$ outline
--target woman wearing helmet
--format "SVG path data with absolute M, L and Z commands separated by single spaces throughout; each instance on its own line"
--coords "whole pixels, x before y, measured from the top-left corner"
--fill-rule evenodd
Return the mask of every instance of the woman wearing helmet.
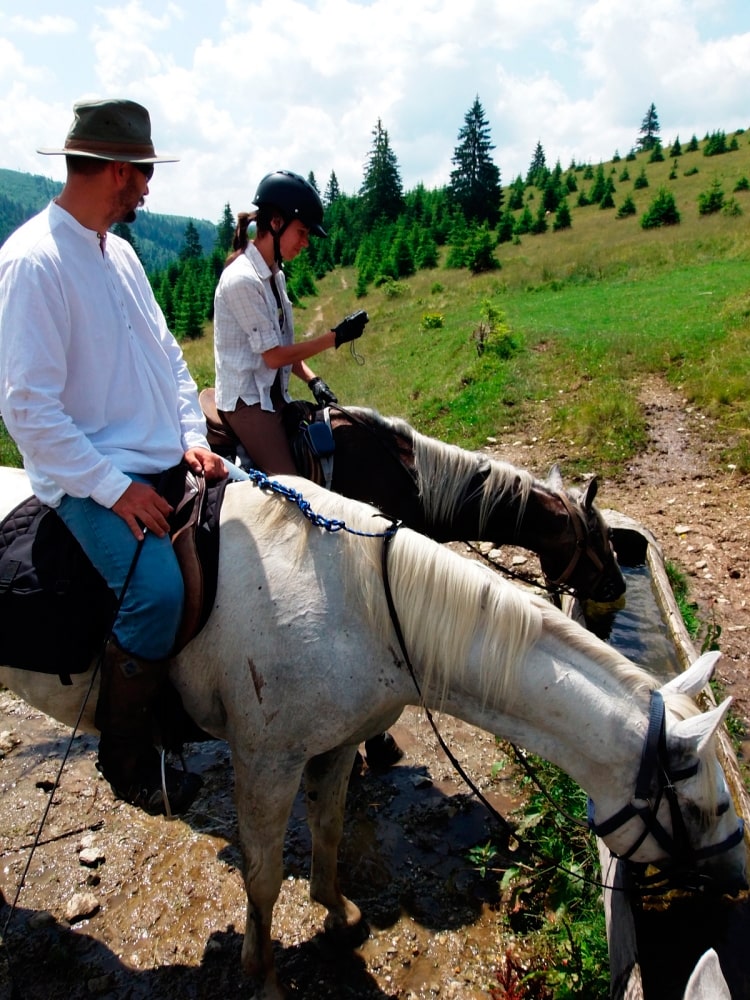
M 308 245 L 310 234 L 325 238 L 322 203 L 313 186 L 299 174 L 281 170 L 264 176 L 253 199 L 258 211 L 239 215 L 233 245 L 215 293 L 214 338 L 217 407 L 259 469 L 268 474 L 296 474 L 296 470 L 282 424 L 280 411 L 289 400 L 288 387 L 290 372 L 305 380 L 320 405 L 338 401 L 329 388 L 306 364 L 308 358 L 361 336 L 368 316 L 363 311 L 347 318 L 337 328 L 299 343 L 294 342 L 293 316 L 282 267 Z M 257 234 L 248 241 L 248 225 L 254 220 Z

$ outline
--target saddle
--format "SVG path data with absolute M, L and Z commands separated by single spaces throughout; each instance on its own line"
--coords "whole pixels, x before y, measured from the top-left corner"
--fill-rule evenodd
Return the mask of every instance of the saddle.
M 0 663 L 16 668 L 60 675 L 62 683 L 70 683 L 70 674 L 85 672 L 108 635 L 116 613 L 117 599 L 55 511 L 33 496 L 17 506 L 0 524 Z M 172 470 L 162 492 L 174 509 L 170 521 L 170 534 L 185 582 L 185 606 L 173 653 L 177 652 L 204 627 L 213 605 L 217 586 L 219 547 L 219 514 L 227 479 L 210 486 L 182 465 Z
M 329 407 L 320 408 L 303 400 L 296 400 L 287 404 L 281 412 L 282 422 L 298 474 L 330 489 L 332 481 L 335 445 L 333 437 Z M 246 454 L 231 428 L 223 419 L 216 406 L 214 388 L 205 388 L 200 393 L 199 400 L 207 425 L 207 439 L 212 450 L 230 461 L 237 459 L 246 467 L 255 467 L 252 456 Z

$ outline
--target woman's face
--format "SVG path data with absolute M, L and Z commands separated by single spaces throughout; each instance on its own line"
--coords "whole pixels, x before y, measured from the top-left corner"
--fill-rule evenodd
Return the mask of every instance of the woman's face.
M 308 246 L 309 242 L 309 229 L 300 220 L 293 220 L 284 231 L 280 240 L 280 248 L 282 257 L 285 261 L 294 259 L 300 252 Z

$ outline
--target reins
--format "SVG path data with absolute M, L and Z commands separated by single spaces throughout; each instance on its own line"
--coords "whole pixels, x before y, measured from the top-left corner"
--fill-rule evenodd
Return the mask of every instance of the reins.
M 541 786 L 517 747 L 511 744 L 517 757 L 542 793 L 563 816 L 577 826 L 586 827 L 597 836 L 603 837 L 638 815 L 645 828 L 629 850 L 619 855 L 611 851 L 612 857 L 626 862 L 636 888 L 641 895 L 663 892 L 673 886 L 696 891 L 705 887 L 696 871 L 688 866 L 731 849 L 743 840 L 745 823 L 739 817 L 737 829 L 720 843 L 697 850 L 691 847 L 685 822 L 678 803 L 674 783 L 695 776 L 699 763 L 674 771 L 668 768 L 664 701 L 660 691 L 652 691 L 648 728 L 633 798 L 609 820 L 596 825 L 593 815 L 593 802 L 589 799 L 588 822 L 583 823 L 563 811 Z M 522 844 L 509 823 L 492 805 L 472 781 L 444 741 L 426 704 L 408 651 L 391 590 L 388 568 L 388 551 L 399 524 L 393 521 L 394 531 L 384 534 L 381 561 L 384 591 L 389 613 L 403 657 L 425 713 L 441 748 L 464 781 L 504 830 Z M 630 859 L 650 834 L 669 856 L 664 862 L 635 862 Z M 598 888 L 626 892 L 632 887 L 610 885 L 569 870 L 560 863 L 544 858 L 553 867 Z M 668 800 L 673 830 L 671 835 L 662 825 L 657 816 L 663 795 Z M 531 854 L 541 857 L 529 844 L 524 844 Z M 650 797 L 655 786 L 656 792 L 653 802 Z M 648 868 L 656 870 L 649 875 Z

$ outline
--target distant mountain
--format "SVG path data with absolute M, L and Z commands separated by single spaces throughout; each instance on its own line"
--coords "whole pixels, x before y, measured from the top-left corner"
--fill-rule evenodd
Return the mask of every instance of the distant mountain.
M 137 244 L 138 252 L 148 273 L 162 269 L 178 257 L 183 246 L 186 226 L 190 220 L 198 232 L 204 253 L 208 254 L 213 250 L 216 237 L 216 224 L 188 217 L 152 213 L 145 209 L 139 211 L 137 221 L 130 227 Z M 0 246 L 15 229 L 39 211 L 62 190 L 62 184 L 45 177 L 0 168 Z

